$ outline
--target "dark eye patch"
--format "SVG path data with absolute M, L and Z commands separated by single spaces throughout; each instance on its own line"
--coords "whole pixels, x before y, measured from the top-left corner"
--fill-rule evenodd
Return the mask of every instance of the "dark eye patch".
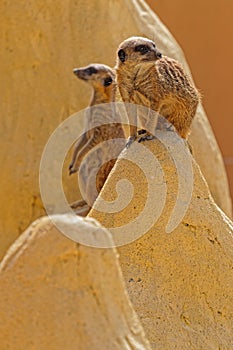
M 86 69 L 85 68 L 85 72 L 89 75 L 96 74 L 97 72 L 97 71 L 94 67 L 90 67 Z
M 113 80 L 112 79 L 111 77 L 108 77 L 104 79 L 104 84 L 103 85 L 107 87 L 107 86 L 111 85 Z
M 145 54 L 150 51 L 151 51 L 149 46 L 145 45 L 139 45 L 135 47 L 135 52 L 140 52 L 141 54 Z

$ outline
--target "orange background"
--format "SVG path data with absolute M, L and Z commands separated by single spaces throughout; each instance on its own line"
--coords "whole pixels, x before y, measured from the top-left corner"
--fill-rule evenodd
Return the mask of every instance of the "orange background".
M 226 168 L 231 189 L 231 194 L 233 198 L 233 96 L 232 92 L 233 82 L 233 0 L 197 0 L 193 1 L 181 0 L 148 0 L 147 2 L 168 28 L 181 46 L 185 54 L 191 69 L 194 80 L 202 95 L 203 104 L 223 155 Z

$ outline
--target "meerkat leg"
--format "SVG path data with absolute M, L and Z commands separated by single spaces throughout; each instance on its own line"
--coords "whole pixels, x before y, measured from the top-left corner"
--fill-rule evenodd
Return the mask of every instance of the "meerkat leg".
M 137 105 L 129 104 L 130 105 L 126 105 L 127 114 L 128 114 L 129 127 L 130 135 L 127 140 L 126 147 L 127 148 L 129 148 L 132 143 L 136 140 L 137 136 L 137 127 L 138 123 L 137 112 Z
M 77 201 L 76 201 L 70 204 L 70 207 L 73 209 L 77 209 L 82 207 L 88 204 L 86 202 L 85 200 L 79 200 Z
M 145 107 L 140 106 L 138 109 L 138 113 L 137 116 L 140 126 L 140 128 L 142 129 L 138 130 L 137 134 L 139 135 L 143 135 L 147 133 L 146 126 L 147 115 L 144 114 L 148 111 L 147 110 Z
M 72 172 L 77 172 L 81 164 L 83 159 L 90 150 L 94 148 L 93 147 L 97 145 L 97 144 L 95 140 L 94 133 L 93 135 L 84 146 L 78 153 L 76 157 L 74 165 L 73 164 Z
M 141 130 L 140 131 L 139 135 L 143 135 L 139 138 L 138 142 L 140 143 L 147 140 L 151 140 L 155 138 L 155 134 L 154 136 L 156 125 L 157 125 L 158 115 L 156 112 L 150 109 L 147 116 L 145 125 L 142 125 L 143 129 Z
M 79 216 L 86 217 L 90 211 L 91 209 L 91 207 L 87 206 L 86 207 L 79 210 L 75 210 L 75 214 Z
M 91 209 L 91 207 L 87 205 L 85 206 L 82 207 L 82 208 L 74 210 L 74 211 L 76 215 L 84 217 L 87 216 L 87 215 Z
M 86 133 L 84 133 L 81 138 L 76 144 L 74 149 L 73 158 L 72 156 L 72 161 L 69 166 L 69 175 L 71 175 L 71 174 L 76 172 L 78 170 L 75 170 L 74 165 L 76 161 L 77 156 L 80 151 L 86 143 L 87 141 L 87 137 Z
M 74 211 L 76 215 L 82 216 L 86 216 L 90 210 L 91 208 L 86 202 L 85 200 L 78 200 L 78 201 L 71 203 L 70 206 Z
M 132 143 L 136 140 L 137 136 L 137 127 L 130 125 L 130 135 L 127 140 L 126 147 L 127 148 L 129 148 Z

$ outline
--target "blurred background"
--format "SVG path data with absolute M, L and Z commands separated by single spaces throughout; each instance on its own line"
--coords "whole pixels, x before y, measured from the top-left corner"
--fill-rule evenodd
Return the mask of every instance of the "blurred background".
M 187 60 L 191 68 L 194 80 L 202 95 L 203 104 L 223 155 L 226 168 L 231 189 L 231 195 L 233 196 L 233 103 L 232 85 L 233 87 L 233 47 L 232 43 L 233 31 L 233 23 L 232 19 L 233 9 L 233 0 L 197 0 L 193 1 L 181 0 L 147 0 L 147 2 L 168 28 L 183 49 Z

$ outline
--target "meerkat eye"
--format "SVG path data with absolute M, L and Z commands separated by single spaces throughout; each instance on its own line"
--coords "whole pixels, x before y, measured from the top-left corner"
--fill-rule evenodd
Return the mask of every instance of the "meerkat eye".
M 149 46 L 145 45 L 139 45 L 135 47 L 135 52 L 140 52 L 142 55 L 145 54 L 150 51 L 150 50 Z
M 106 87 L 112 84 L 112 80 L 113 81 L 111 77 L 108 77 L 104 79 L 104 84 L 102 84 Z
M 85 72 L 89 75 L 91 75 L 97 73 L 97 71 L 94 67 L 90 67 L 86 69 Z

